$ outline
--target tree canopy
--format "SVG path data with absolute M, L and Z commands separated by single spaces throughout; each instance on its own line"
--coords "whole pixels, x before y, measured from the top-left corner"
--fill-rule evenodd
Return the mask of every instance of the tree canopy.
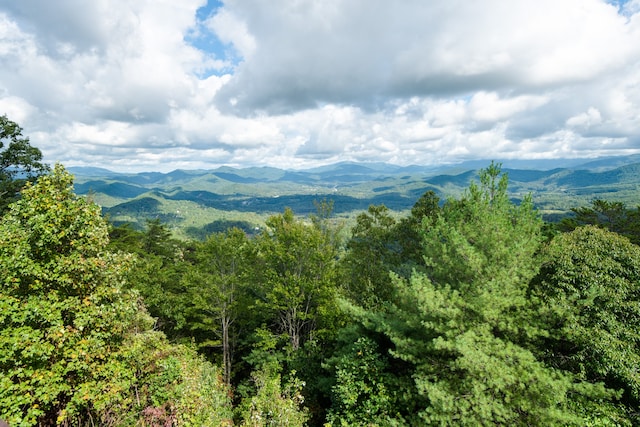
M 108 226 L 96 205 L 73 194 L 73 178 L 60 165 L 26 187 L 0 220 L 0 416 L 15 426 L 158 426 L 243 425 L 250 426 L 497 425 L 630 426 L 639 424 L 640 386 L 637 370 L 640 360 L 640 248 L 630 239 L 637 235 L 637 213 L 613 202 L 595 202 L 591 208 L 576 208 L 574 217 L 545 237 L 542 220 L 529 195 L 515 201 L 508 196 L 508 176 L 493 162 L 459 198 L 441 199 L 427 191 L 405 217 L 379 204 L 358 215 L 343 247 L 330 202 L 318 203 L 318 214 L 302 219 L 289 209 L 268 218 L 261 234 L 251 235 L 238 228 L 214 233 L 202 241 L 178 241 L 161 221 L 150 219 L 145 230 Z
M 27 185 L 21 198 L 0 221 L 0 391 L 0 415 L 15 426 L 46 425 L 83 425 L 91 419 L 101 425 L 130 425 L 142 419 L 173 420 L 175 426 L 191 420 L 221 422 L 230 415 L 224 413 L 226 393 L 213 368 L 187 348 L 170 345 L 162 335 L 152 330 L 153 323 L 135 292 L 124 290 L 125 273 L 133 261 L 131 255 L 107 253 L 108 231 L 98 206 L 74 195 L 72 186 L 73 178 L 60 165 L 51 174 L 41 177 L 35 185 Z M 215 402 L 218 406 L 207 408 Z
M 8 119 L 6 115 L 0 116 L 0 214 L 4 211 L 11 202 L 15 201 L 20 190 L 26 181 L 32 180 L 36 177 L 48 171 L 48 167 L 42 163 L 42 154 L 39 149 L 30 145 L 28 138 L 22 135 L 22 128 L 16 123 Z
M 540 300 L 540 318 L 546 319 L 548 334 L 538 346 L 547 362 L 556 367 L 574 373 L 583 379 L 594 382 L 602 382 L 611 389 L 621 391 L 625 408 L 637 408 L 640 404 L 640 380 L 637 369 L 640 364 L 640 248 L 618 234 L 592 226 L 584 226 L 556 237 L 544 251 L 543 262 L 539 273 L 532 283 L 532 295 Z M 637 424 L 640 420 L 635 409 L 626 414 Z
M 499 165 L 493 164 L 480 172 L 480 184 L 473 183 L 460 200 L 447 200 L 435 221 L 425 218 L 421 235 L 426 270 L 416 270 L 407 278 L 391 274 L 395 291 L 389 302 L 374 310 L 352 306 L 350 310 L 365 328 L 381 335 L 378 341 L 386 344 L 390 358 L 381 353 L 375 360 L 402 374 L 405 393 L 395 403 L 400 412 L 387 418 L 413 425 L 583 425 L 597 415 L 617 422 L 618 416 L 598 405 L 578 405 L 575 401 L 612 402 L 617 394 L 594 378 L 588 379 L 549 363 L 535 346 L 548 332 L 529 296 L 529 284 L 538 272 L 542 222 L 529 196 L 516 206 L 507 196 L 507 176 L 501 173 Z M 365 401 L 379 401 L 381 392 L 373 389 Z M 344 396 L 350 396 L 342 387 L 336 404 L 345 406 Z M 391 383 L 387 380 L 384 385 L 387 389 Z

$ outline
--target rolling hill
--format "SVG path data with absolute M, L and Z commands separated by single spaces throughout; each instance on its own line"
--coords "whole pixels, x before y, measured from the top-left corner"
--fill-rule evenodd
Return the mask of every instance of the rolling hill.
M 305 215 L 315 212 L 315 201 L 332 200 L 335 214 L 349 218 L 365 210 L 370 204 L 383 204 L 395 211 L 406 211 L 426 191 L 433 190 L 441 199 L 460 196 L 477 176 L 477 170 L 491 162 L 473 162 L 439 167 L 399 166 L 380 163 L 340 163 L 307 170 L 286 170 L 268 167 L 233 168 L 225 167 L 209 170 L 176 170 L 169 173 L 149 172 L 134 174 L 123 174 L 95 168 L 68 168 L 76 177 L 76 193 L 89 196 L 102 206 L 105 214 L 115 223 L 128 222 L 141 228 L 147 219 L 159 218 L 174 228 L 177 235 L 185 237 L 184 230 L 199 230 L 226 221 L 240 221 L 260 227 L 266 217 L 290 207 L 296 214 Z M 640 155 L 622 158 L 617 157 L 579 162 L 575 160 L 533 161 L 503 161 L 503 171 L 509 174 L 511 196 L 516 201 L 530 192 L 542 214 L 561 215 L 574 207 L 588 205 L 593 198 L 621 201 L 632 207 L 640 203 Z

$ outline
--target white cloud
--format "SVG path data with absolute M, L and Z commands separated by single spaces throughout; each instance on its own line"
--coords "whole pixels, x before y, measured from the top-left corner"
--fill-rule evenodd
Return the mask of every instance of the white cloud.
M 576 80 L 588 80 L 621 65 L 631 55 L 638 55 L 637 26 L 628 25 L 613 6 L 594 0 L 507 2 L 496 0 L 473 2 L 442 0 L 398 4 L 382 0 L 368 0 L 313 2 L 291 2 L 282 0 L 273 2 L 233 2 L 228 6 L 233 13 L 244 17 L 257 43 L 250 60 L 241 65 L 233 79 L 220 96 L 221 106 L 227 108 L 229 99 L 237 100 L 241 112 L 257 108 L 280 112 L 298 108 L 311 108 L 325 101 L 366 105 L 379 96 L 391 97 L 415 94 L 439 96 L 480 90 L 537 89 Z
M 223 43 L 232 44 L 243 58 L 249 58 L 256 49 L 256 41 L 248 31 L 245 23 L 235 17 L 233 14 L 226 10 L 222 10 L 208 19 L 206 23 L 208 28 L 219 36 L 219 38 Z
M 259 164 L 300 167 L 341 160 L 371 160 L 427 164 L 466 158 L 587 156 L 630 152 L 640 139 L 640 2 L 631 0 L 618 7 L 602 0 L 464 2 L 460 0 L 407 1 L 361 0 L 292 1 L 230 0 L 209 7 L 213 15 L 196 17 L 205 0 L 161 1 L 96 0 L 92 1 L 0 0 L 0 112 L 21 123 L 32 142 L 43 150 L 48 161 L 132 169 L 170 170 L 179 167 L 204 167 L 222 163 L 240 165 Z M 199 31 L 217 34 L 218 48 L 234 50 L 230 60 L 222 51 L 202 51 L 188 37 Z
M 602 123 L 602 117 L 600 111 L 593 107 L 588 109 L 588 111 L 572 117 L 567 120 L 567 125 L 571 127 L 588 127 Z
M 468 105 L 470 118 L 473 120 L 485 122 L 495 122 L 507 119 L 514 115 L 530 109 L 539 107 L 546 102 L 546 98 L 542 96 L 517 96 L 501 100 L 497 93 L 480 91 L 473 95 Z
M 24 99 L 13 96 L 8 96 L 6 97 L 0 97 L 0 115 L 5 115 L 18 124 L 23 123 L 29 119 L 29 117 L 37 110 Z

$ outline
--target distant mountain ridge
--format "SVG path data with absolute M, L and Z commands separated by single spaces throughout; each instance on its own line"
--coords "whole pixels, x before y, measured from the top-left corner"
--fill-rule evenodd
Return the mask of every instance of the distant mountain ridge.
M 345 162 L 304 170 L 287 170 L 270 167 L 233 168 L 228 166 L 207 170 L 176 170 L 168 173 L 150 172 L 131 174 L 118 173 L 98 168 L 68 168 L 76 177 L 76 192 L 81 195 L 90 194 L 112 220 L 142 224 L 146 218 L 160 218 L 179 227 L 191 222 L 196 226 L 205 226 L 212 215 L 217 219 L 225 213 L 267 215 L 283 211 L 285 207 L 290 207 L 298 214 L 305 215 L 316 210 L 314 202 L 325 199 L 333 201 L 335 213 L 345 215 L 366 210 L 370 204 L 381 204 L 398 211 L 409 209 L 423 193 L 432 189 L 441 199 L 460 196 L 477 176 L 478 169 L 488 166 L 492 161 L 473 161 L 460 164 L 436 167 L 400 166 L 381 163 L 361 163 Z M 510 182 L 509 191 L 515 201 L 531 192 L 539 209 L 544 212 L 567 212 L 570 208 L 586 205 L 595 197 L 622 201 L 634 206 L 640 202 L 640 156 L 629 156 L 624 158 L 614 157 L 584 161 L 566 160 L 546 161 L 545 168 L 535 169 L 540 161 L 502 161 L 503 171 L 508 174 Z
M 178 169 L 167 173 L 155 172 L 141 172 L 135 173 L 117 172 L 101 167 L 93 167 L 73 166 L 67 169 L 72 173 L 80 177 L 142 176 L 144 181 L 152 182 L 163 177 L 171 177 L 175 178 L 206 173 L 229 174 L 236 174 L 241 170 L 241 176 L 257 178 L 261 176 L 274 177 L 284 173 L 309 175 L 322 175 L 340 173 L 359 173 L 367 174 L 374 172 L 392 174 L 405 172 L 412 173 L 417 173 L 421 172 L 434 174 L 475 170 L 486 167 L 493 161 L 500 163 L 506 168 L 544 171 L 561 168 L 565 169 L 606 170 L 640 162 L 640 154 L 627 156 L 605 157 L 594 159 L 533 159 L 472 160 L 459 163 L 434 166 L 411 165 L 403 166 L 380 162 L 364 162 L 360 163 L 347 161 L 306 169 L 282 169 L 273 167 L 257 166 L 238 168 L 227 166 L 222 166 L 211 169 L 188 170 Z

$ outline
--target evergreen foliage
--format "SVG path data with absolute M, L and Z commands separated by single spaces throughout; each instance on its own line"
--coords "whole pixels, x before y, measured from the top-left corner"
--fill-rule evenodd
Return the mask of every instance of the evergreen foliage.
M 600 199 L 594 199 L 589 207 L 571 208 L 573 216 L 562 219 L 556 228 L 563 232 L 568 232 L 585 225 L 593 225 L 616 233 L 626 237 L 633 243 L 640 244 L 640 206 L 635 209 L 629 209 L 623 202 L 613 202 Z
M 541 245 L 541 221 L 528 197 L 517 207 L 507 197 L 507 176 L 501 175 L 499 165 L 493 164 L 480 173 L 480 185 L 473 183 L 461 200 L 447 200 L 435 222 L 424 220 L 423 243 L 426 272 L 415 271 L 408 279 L 396 275 L 392 276 L 395 293 L 391 302 L 376 310 L 352 308 L 351 312 L 366 327 L 386 336 L 392 343 L 389 352 L 394 358 L 411 366 L 410 383 L 404 383 L 413 390 L 401 401 L 403 422 L 414 425 L 584 425 L 592 414 L 593 408 L 577 407 L 573 400 L 606 401 L 615 395 L 602 385 L 585 381 L 538 358 L 532 343 L 547 333 L 539 322 L 528 297 L 529 282 L 537 273 L 538 263 L 536 255 Z

